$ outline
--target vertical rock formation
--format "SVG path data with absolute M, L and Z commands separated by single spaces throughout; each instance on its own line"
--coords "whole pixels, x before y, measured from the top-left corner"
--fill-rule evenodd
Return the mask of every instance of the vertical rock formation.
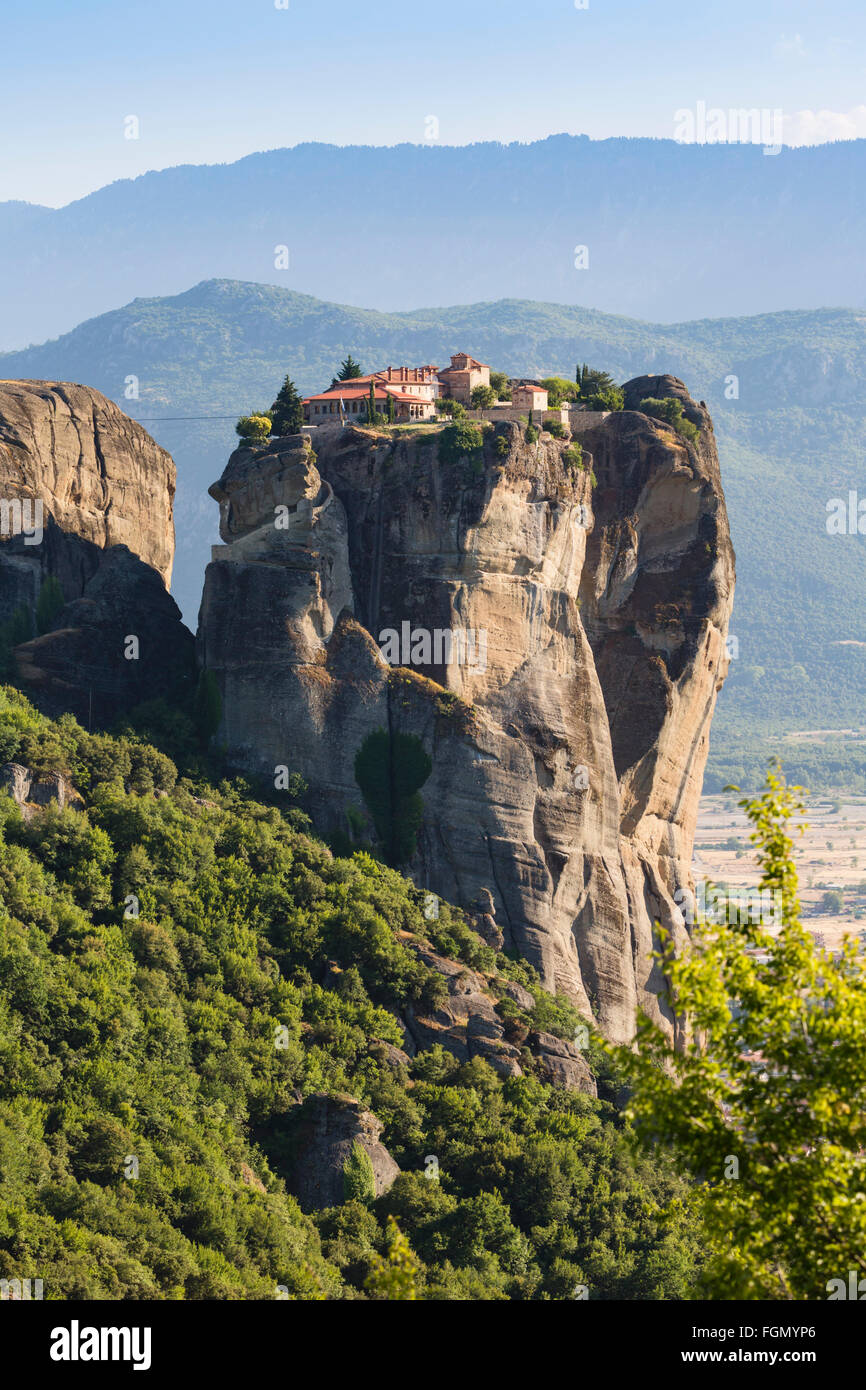
M 38 497 L 60 530 L 104 550 L 122 544 L 160 574 L 166 586 L 170 583 L 174 551 L 173 507 L 177 473 L 171 457 L 139 425 L 97 391 L 79 385 L 37 381 L 1 381 L 0 386 L 0 498 Z
M 144 430 L 98 392 L 77 385 L 31 381 L 0 382 L 0 657 L 8 674 L 52 714 L 70 710 L 84 722 L 107 723 L 137 703 L 178 688 L 193 677 L 193 640 L 167 590 L 174 553 L 173 504 L 176 474 L 172 459 Z
M 222 541 L 208 569 L 200 621 L 200 660 L 218 677 L 225 711 L 220 738 L 235 766 L 273 778 L 279 766 L 301 772 L 310 785 L 311 808 L 321 830 L 353 835 L 365 813 L 369 838 L 381 840 L 389 818 L 412 810 L 407 767 L 421 768 L 422 818 L 406 869 L 419 883 L 468 909 L 485 937 L 521 953 L 612 1037 L 629 1038 L 638 1005 L 658 1015 L 657 982 L 649 967 L 655 918 L 682 931 L 674 894 L 688 885 L 692 835 L 713 705 L 725 671 L 725 636 L 733 595 L 733 562 L 711 422 L 673 377 L 628 383 L 629 406 L 651 395 L 677 395 L 701 433 L 696 446 L 637 410 L 574 418 L 586 465 L 580 468 L 568 444 L 546 435 L 530 444 L 516 423 L 485 430 L 482 449 L 457 448 L 453 431 L 393 440 L 355 430 L 321 433 L 318 459 L 302 436 L 234 454 L 212 494 L 220 502 Z M 362 747 L 383 761 L 362 798 L 355 761 Z

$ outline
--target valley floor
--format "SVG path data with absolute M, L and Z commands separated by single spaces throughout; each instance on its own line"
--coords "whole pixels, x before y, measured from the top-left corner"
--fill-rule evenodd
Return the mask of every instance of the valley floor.
M 828 949 L 838 949 L 845 935 L 861 936 L 866 949 L 866 797 L 842 793 L 836 796 L 808 798 L 806 815 L 793 824 L 794 853 L 798 871 L 804 924 Z M 737 807 L 736 793 L 701 797 L 692 868 L 696 884 L 706 879 L 716 886 L 729 885 L 732 897 L 756 891 L 760 878 L 744 813 Z M 825 901 L 825 894 L 841 892 L 841 900 Z

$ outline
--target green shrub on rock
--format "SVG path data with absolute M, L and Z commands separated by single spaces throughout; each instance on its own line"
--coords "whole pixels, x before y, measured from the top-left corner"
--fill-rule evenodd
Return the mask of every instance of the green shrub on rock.
M 640 410 L 645 414 L 669 424 L 678 433 L 689 442 L 693 444 L 699 440 L 699 428 L 685 416 L 682 402 L 674 397 L 667 397 L 663 399 L 645 398 L 640 403 Z

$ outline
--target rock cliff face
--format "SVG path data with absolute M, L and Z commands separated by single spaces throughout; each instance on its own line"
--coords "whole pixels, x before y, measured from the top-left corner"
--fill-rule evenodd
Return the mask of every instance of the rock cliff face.
M 51 714 L 69 709 L 84 721 L 107 723 L 130 707 L 176 686 L 193 674 L 193 643 L 167 590 L 174 553 L 173 504 L 176 474 L 172 458 L 136 423 L 95 390 L 63 383 L 0 381 L 0 631 L 15 650 L 8 673 Z M 53 602 L 36 616 L 48 580 L 54 585 Z M 130 658 L 129 636 L 138 639 L 138 659 Z
M 585 467 L 579 467 L 568 440 L 525 441 L 523 427 L 508 423 L 485 431 L 483 449 L 459 448 L 449 432 L 394 440 L 356 430 L 319 432 L 316 457 L 303 437 L 274 441 L 264 452 L 236 451 L 212 494 L 220 502 L 222 540 L 208 569 L 200 622 L 200 661 L 216 674 L 223 696 L 222 740 L 234 765 L 272 778 L 280 766 L 299 771 L 310 784 L 311 809 L 321 830 L 388 841 L 385 827 L 399 805 L 413 811 L 406 763 L 421 771 L 422 818 L 406 869 L 422 885 L 467 909 L 488 941 L 519 951 L 612 1037 L 629 1038 L 638 1005 L 658 1017 L 658 981 L 649 969 L 654 919 L 684 934 L 674 894 L 688 885 L 692 836 L 714 702 L 726 670 L 725 636 L 733 595 L 734 567 L 711 421 L 675 378 L 643 378 L 628 384 L 625 413 L 574 419 Z M 700 431 L 697 445 L 633 408 L 647 396 L 677 396 Z M 379 736 L 379 794 L 356 781 L 356 755 Z
M 355 1144 L 362 1148 L 370 1161 L 375 1196 L 379 1196 L 390 1187 L 401 1170 L 379 1138 L 384 1125 L 371 1112 L 365 1110 L 352 1096 L 317 1093 L 307 1099 L 298 1109 L 290 1125 L 292 1154 L 285 1164 L 284 1173 L 289 1189 L 297 1198 L 303 1211 L 314 1211 L 340 1205 L 344 1200 L 344 1170 Z
M 0 791 L 7 793 L 19 808 L 24 819 L 29 821 L 42 809 L 53 803 L 60 809 L 82 809 L 84 804 L 81 795 L 66 777 L 56 772 L 37 777 L 29 768 L 17 763 L 8 763 L 0 766 Z
M 103 550 L 122 544 L 159 573 L 167 586 L 170 582 L 175 543 L 173 521 L 176 472 L 172 458 L 136 423 L 99 392 L 79 385 L 37 381 L 0 381 L 0 499 L 27 496 L 42 499 L 45 511 L 66 535 L 75 535 Z

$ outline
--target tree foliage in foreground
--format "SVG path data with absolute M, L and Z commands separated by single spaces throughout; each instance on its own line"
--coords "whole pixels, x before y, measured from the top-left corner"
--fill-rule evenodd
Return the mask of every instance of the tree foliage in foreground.
M 673 1053 L 663 1034 L 645 1018 L 639 1028 L 639 1054 L 622 1054 L 634 1088 L 630 1114 L 647 1143 L 671 1145 L 698 1179 L 701 1210 L 711 1257 L 704 1278 L 712 1297 L 823 1299 L 854 1270 L 860 1278 L 866 1270 L 866 974 L 853 942 L 836 955 L 817 948 L 801 923 L 790 821 L 803 811 L 799 787 L 789 787 L 779 771 L 770 771 L 762 795 L 739 802 L 749 818 L 762 872 L 761 888 L 777 896 L 781 930 L 755 920 L 722 926 L 701 922 L 694 933 L 695 950 L 686 958 L 675 958 L 664 935 L 658 961 L 670 984 L 670 1004 L 689 1034 L 685 1051 Z

